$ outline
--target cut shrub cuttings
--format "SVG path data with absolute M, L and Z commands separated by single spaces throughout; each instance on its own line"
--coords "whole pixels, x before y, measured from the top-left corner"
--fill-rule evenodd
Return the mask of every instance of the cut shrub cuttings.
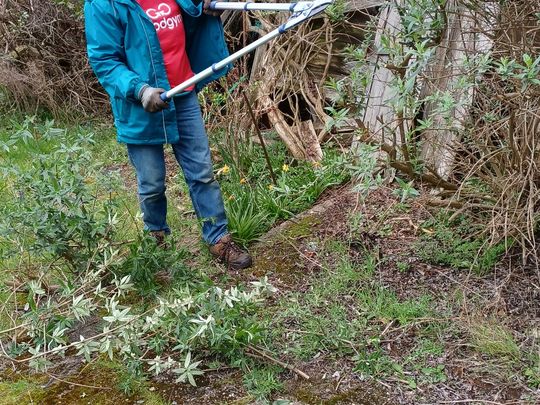
M 49 153 L 29 152 L 27 158 L 35 163 L 31 166 L 13 165 L 2 168 L 3 179 L 10 182 L 9 194 L 0 207 L 0 242 L 8 260 L 0 264 L 7 273 L 20 276 L 15 282 L 28 291 L 24 311 L 9 314 L 13 324 L 8 330 L 25 330 L 30 341 L 11 343 L 7 349 L 13 357 L 25 354 L 30 366 L 40 371 L 47 370 L 56 358 L 74 352 L 88 362 L 98 354 L 122 359 L 130 370 L 158 374 L 167 371 L 176 376 L 178 382 L 186 382 L 195 385 L 197 376 L 202 374 L 201 363 L 208 354 L 232 362 L 242 358 L 244 349 L 260 340 L 262 329 L 254 317 L 255 310 L 274 289 L 265 279 L 252 282 L 249 287 L 234 286 L 225 289 L 216 286 L 184 263 L 185 253 L 180 250 L 158 250 L 154 241 L 144 236 L 126 241 L 123 231 L 136 218 L 120 214 L 117 190 L 122 187 L 118 179 L 91 156 L 88 146 L 92 139 L 87 136 L 74 136 L 62 144 L 51 146 Z M 171 271 L 176 282 L 169 291 L 160 293 L 156 300 L 139 300 L 136 292 L 157 294 L 154 276 L 160 270 Z M 81 332 L 81 326 L 90 321 L 99 325 L 96 330 Z M 18 140 L 12 147 L 25 141 Z M 5 305 L 2 311 L 11 311 Z

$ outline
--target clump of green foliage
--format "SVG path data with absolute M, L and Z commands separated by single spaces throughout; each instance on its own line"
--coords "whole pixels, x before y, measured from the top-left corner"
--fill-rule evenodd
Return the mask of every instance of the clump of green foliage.
M 217 143 L 222 161 L 217 173 L 224 196 L 231 231 L 238 242 L 246 244 L 255 239 L 269 229 L 276 221 L 286 219 L 310 207 L 327 188 L 347 181 L 352 175 L 346 159 L 341 153 L 327 149 L 325 159 L 320 163 L 299 162 L 288 157 L 285 146 L 280 142 L 274 142 L 269 145 L 269 152 L 272 168 L 276 175 L 277 185 L 273 182 L 263 154 L 262 148 L 250 142 L 237 146 L 233 153 L 224 141 Z
M 238 287 L 220 288 L 184 264 L 184 251 L 159 249 L 154 240 L 139 232 L 135 239 L 127 239 L 124 230 L 140 223 L 140 218 L 121 214 L 118 190 L 122 186 L 117 175 L 94 158 L 89 151 L 95 139 L 88 133 L 64 134 L 63 142 L 50 145 L 46 154 L 40 151 L 44 136 L 40 128 L 29 122 L 23 132 L 19 131 L 4 143 L 9 150 L 23 149 L 23 145 L 29 144 L 25 161 L 3 161 L 0 170 L 5 187 L 0 204 L 0 244 L 5 261 L 1 264 L 3 272 L 19 276 L 14 281 L 27 291 L 24 310 L 10 315 L 13 323 L 9 329 L 17 333 L 22 329 L 30 337 L 29 341 L 19 342 L 15 338 L 6 349 L 13 358 L 25 354 L 30 365 L 37 370 L 47 370 L 56 358 L 73 350 L 87 362 L 99 354 L 121 359 L 133 372 L 158 374 L 166 371 L 176 375 L 178 382 L 196 383 L 195 378 L 203 373 L 200 366 L 205 356 L 212 355 L 232 362 L 242 358 L 243 349 L 260 341 L 262 329 L 253 316 L 266 294 L 275 290 L 266 280 L 255 281 L 247 288 Z M 160 270 L 172 271 L 175 281 L 169 290 L 159 292 L 153 277 Z M 89 320 L 100 321 L 98 331 L 74 333 Z M 158 299 L 138 301 L 136 292 L 151 292 Z M 0 311 L 11 311 L 5 304 Z
M 495 322 L 485 322 L 479 321 L 469 328 L 472 343 L 476 350 L 489 356 L 496 357 L 503 357 L 511 360 L 515 360 L 520 358 L 521 353 L 520 349 L 511 333 L 509 329 L 502 325 Z
M 480 275 L 488 273 L 497 263 L 502 255 L 508 250 L 503 242 L 492 246 L 485 239 L 477 236 L 478 225 L 473 225 L 466 216 L 458 216 L 451 221 L 449 216 L 442 212 L 435 217 L 425 222 L 422 226 L 425 232 L 416 245 L 416 251 L 421 259 L 434 264 L 445 265 L 460 269 L 470 269 Z
M 279 380 L 278 375 L 282 370 L 278 367 L 255 367 L 244 375 L 244 384 L 250 394 L 258 400 L 264 400 L 270 397 L 271 394 L 283 388 L 283 383 Z

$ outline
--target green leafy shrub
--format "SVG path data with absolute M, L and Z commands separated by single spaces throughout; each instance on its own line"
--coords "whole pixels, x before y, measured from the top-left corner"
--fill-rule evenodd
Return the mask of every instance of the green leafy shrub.
M 104 173 L 100 171 L 100 164 L 93 161 L 88 149 L 91 140 L 85 137 L 77 137 L 70 140 L 70 146 L 62 144 L 48 154 L 35 153 L 30 157 L 33 163 L 29 169 L 19 165 L 12 165 L 8 168 L 4 167 L 3 180 L 12 184 L 7 191 L 9 196 L 1 207 L 0 233 L 3 243 L 11 246 L 8 256 L 27 254 L 58 263 L 58 259 L 73 272 L 82 272 L 94 263 L 99 263 L 96 257 L 96 250 L 103 252 L 104 242 L 113 240 L 117 221 L 115 212 L 114 189 L 119 185 L 113 173 Z
M 63 144 L 53 144 L 47 154 L 41 153 L 33 128 L 8 145 L 13 149 L 27 142 L 35 142 L 35 148 L 27 148 L 27 158 L 35 164 L 29 165 L 2 162 L 1 171 L 5 185 L 0 208 L 0 242 L 8 260 L 0 263 L 5 273 L 18 275 L 21 286 L 27 293 L 24 311 L 10 314 L 12 332 L 26 331 L 30 341 L 12 343 L 8 349 L 12 356 L 24 355 L 29 365 L 37 370 L 46 370 L 57 357 L 73 351 L 87 362 L 99 354 L 122 359 L 134 375 L 168 372 L 176 375 L 177 381 L 195 384 L 195 380 L 202 372 L 200 365 L 207 355 L 237 363 L 247 345 L 258 343 L 263 331 L 253 315 L 267 293 L 275 290 L 265 279 L 251 283 L 250 288 L 232 287 L 223 290 L 185 265 L 186 252 L 177 249 L 161 250 L 153 239 L 144 234 L 134 240 L 126 240 L 122 229 L 138 219 L 128 215 L 119 215 L 119 198 L 116 191 L 121 186 L 114 175 L 90 155 L 91 136 L 66 136 Z M 160 270 L 171 271 L 177 283 L 170 290 L 158 291 L 152 277 Z M 145 293 L 159 294 L 156 300 L 138 300 L 135 290 Z M 80 328 L 90 320 L 98 325 L 98 331 Z

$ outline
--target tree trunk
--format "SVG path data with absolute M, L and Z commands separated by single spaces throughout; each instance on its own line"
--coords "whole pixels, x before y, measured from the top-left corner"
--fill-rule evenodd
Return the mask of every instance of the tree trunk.
M 458 133 L 463 129 L 465 121 L 469 115 L 469 109 L 474 96 L 474 86 L 460 87 L 460 78 L 468 76 L 466 62 L 470 57 L 485 54 L 490 51 L 493 45 L 492 41 L 480 32 L 489 27 L 483 27 L 474 12 L 460 0 L 450 0 L 446 7 L 448 18 L 448 25 L 442 43 L 438 48 L 432 63 L 428 67 L 422 97 L 433 96 L 439 94 L 450 94 L 455 102 L 449 111 L 441 111 L 440 103 L 436 100 L 427 102 L 424 111 L 424 119 L 431 119 L 434 126 L 423 133 L 423 144 L 421 156 L 423 161 L 442 178 L 447 179 L 451 173 L 455 158 L 454 145 L 457 140 Z M 492 1 L 483 6 L 490 8 L 496 13 L 498 6 Z M 491 28 L 496 23 L 490 22 Z
M 374 45 L 375 53 L 370 57 L 373 64 L 373 71 L 371 77 L 371 83 L 368 89 L 366 106 L 362 120 L 368 132 L 367 136 L 371 139 L 379 143 L 389 143 L 398 146 L 401 144 L 400 137 L 395 135 L 399 131 L 400 119 L 390 105 L 391 100 L 395 98 L 397 94 L 395 90 L 389 84 L 396 74 L 386 67 L 389 57 L 380 50 L 382 47 L 382 37 L 385 36 L 391 37 L 401 29 L 400 17 L 397 8 L 395 4 L 391 4 L 382 9 L 379 16 L 378 25 Z M 405 123 L 405 129 L 409 126 Z

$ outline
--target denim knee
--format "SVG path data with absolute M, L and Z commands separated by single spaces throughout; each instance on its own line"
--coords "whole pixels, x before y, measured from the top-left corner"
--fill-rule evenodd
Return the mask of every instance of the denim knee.
M 145 188 L 141 187 L 139 191 L 140 200 L 141 202 L 145 202 L 157 200 L 161 200 L 165 195 L 166 187 L 163 185 L 159 186 L 158 186 L 151 188 Z
M 188 177 L 188 182 L 207 184 L 210 184 L 216 181 L 213 172 L 213 168 L 211 164 L 207 164 L 200 168 L 200 170 L 192 171 L 186 174 L 187 179 Z
M 165 173 L 160 170 L 145 170 L 140 167 L 137 171 L 138 185 L 139 193 L 141 196 L 145 196 L 145 198 L 157 198 L 163 196 L 166 190 L 165 179 Z

